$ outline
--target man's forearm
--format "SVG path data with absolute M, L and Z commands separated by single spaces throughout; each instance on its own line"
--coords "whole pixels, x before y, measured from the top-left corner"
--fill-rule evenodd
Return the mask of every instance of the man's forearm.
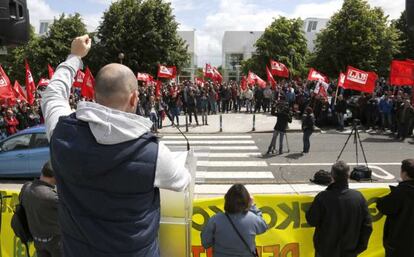
M 41 105 L 45 120 L 46 130 L 49 140 L 59 119 L 59 117 L 68 115 L 72 112 L 69 103 L 70 92 L 73 81 L 76 74 L 77 70 L 82 68 L 83 65 L 81 59 L 78 57 L 73 55 L 69 55 L 65 62 L 61 63 L 58 67 L 52 79 L 44 93 L 42 95 L 42 103 Z

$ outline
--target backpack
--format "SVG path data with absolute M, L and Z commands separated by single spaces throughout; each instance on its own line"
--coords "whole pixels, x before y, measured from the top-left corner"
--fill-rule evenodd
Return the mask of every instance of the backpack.
M 372 175 L 372 171 L 369 167 L 360 165 L 362 166 L 355 166 L 350 175 L 350 178 L 357 181 L 365 180 L 366 181 L 372 180 L 371 175 Z
M 309 180 L 311 181 L 311 182 L 316 184 L 321 185 L 327 186 L 328 185 L 332 182 L 332 178 L 330 172 L 323 170 L 319 170 L 314 174 L 314 178 Z
M 29 227 L 25 210 L 22 204 L 23 195 L 26 188 L 29 184 L 30 183 L 26 183 L 22 188 L 21 192 L 21 196 L 20 203 L 15 206 L 15 210 L 11 220 L 11 226 L 15 234 L 26 247 L 27 255 L 27 256 L 31 256 L 29 254 L 29 250 L 28 243 L 32 241 L 33 241 L 33 237 L 29 229 Z

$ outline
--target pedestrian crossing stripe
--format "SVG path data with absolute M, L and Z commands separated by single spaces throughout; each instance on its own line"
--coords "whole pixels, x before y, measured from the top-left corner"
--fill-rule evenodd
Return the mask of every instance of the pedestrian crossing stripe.
M 213 153 L 207 152 L 195 152 L 194 155 L 196 157 L 202 158 L 206 157 L 207 158 L 242 158 L 257 157 L 262 156 L 262 154 L 258 152 L 249 152 L 243 153 L 245 152 L 235 153 L 216 153 L 218 152 Z
M 253 140 L 233 140 L 219 141 L 207 140 L 209 141 L 193 140 L 189 140 L 190 145 L 237 145 L 242 144 L 240 145 L 247 144 L 255 144 L 255 141 Z M 182 140 L 166 141 L 162 140 L 162 142 L 166 145 L 184 145 L 188 143 L 184 140 Z
M 190 145 L 191 149 L 198 150 L 258 150 L 258 147 L 256 146 L 246 146 L 240 145 L 242 146 L 191 146 Z M 170 146 L 175 150 L 186 150 L 186 147 L 184 146 Z
M 261 167 L 268 166 L 267 162 L 265 161 L 197 161 L 197 166 L 206 167 Z
M 253 137 L 249 135 L 243 135 L 239 136 L 235 135 L 213 135 L 209 136 L 197 135 L 188 135 L 187 138 L 190 139 L 250 139 Z M 183 139 L 183 136 L 179 135 L 180 136 L 162 136 L 163 141 L 164 140 L 169 139 Z
M 239 171 L 228 172 L 218 171 L 209 171 L 207 172 L 197 172 L 196 174 L 196 178 L 199 179 L 274 179 L 273 173 L 269 171 L 257 171 L 253 172 Z

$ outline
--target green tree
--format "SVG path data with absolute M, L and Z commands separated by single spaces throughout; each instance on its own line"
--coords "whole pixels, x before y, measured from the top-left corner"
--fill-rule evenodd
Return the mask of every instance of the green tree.
M 47 63 L 55 67 L 60 63 L 64 61 L 69 53 L 72 40 L 76 37 L 87 33 L 85 25 L 81 20 L 81 16 L 77 14 L 66 16 L 63 14 L 57 19 L 55 19 L 48 32 L 45 36 L 38 36 L 32 30 L 29 42 L 25 45 L 12 49 L 11 50 L 5 62 L 9 75 L 12 80 L 17 79 L 23 84 L 25 80 L 25 68 L 24 63 L 26 58 L 28 60 L 32 74 L 36 82 L 42 77 L 48 78 L 48 74 Z
M 123 63 L 128 66 L 134 71 L 148 72 L 156 76 L 158 64 L 174 65 L 179 69 L 183 67 L 189 59 L 187 52 L 187 47 L 182 39 L 178 36 L 177 31 L 178 24 L 175 20 L 170 4 L 160 0 L 121 0 L 111 4 L 108 10 L 104 13 L 103 20 L 97 31 L 98 45 L 92 49 L 90 59 L 94 66 L 92 68 L 96 69 L 108 63 L 117 62 L 119 53 L 124 53 L 124 57 Z
M 242 63 L 242 69 L 245 74 L 250 70 L 252 71 L 264 79 L 266 79 L 266 71 L 265 67 L 269 64 L 270 58 L 281 62 L 287 65 L 293 75 L 299 75 L 303 74 L 305 68 L 307 53 L 307 43 L 303 31 L 303 21 L 300 19 L 288 19 L 284 17 L 280 17 L 274 20 L 270 26 L 266 28 L 265 33 L 256 41 L 256 51 L 251 58 Z
M 387 23 L 388 16 L 386 16 L 381 8 L 371 8 L 367 1 L 363 0 L 345 0 L 340 11 L 334 14 L 331 18 L 326 28 L 318 34 L 316 41 L 315 52 L 310 61 L 310 65 L 315 67 L 329 76 L 336 78 L 340 71 L 345 71 L 347 66 L 350 65 L 363 70 L 374 71 L 383 76 L 387 76 L 390 62 L 394 54 L 398 52 L 399 43 L 397 30 Z
M 410 59 L 414 59 L 414 34 L 409 32 L 406 17 L 406 11 L 403 11 L 399 19 L 395 20 L 392 21 L 392 26 L 400 32 L 399 37 L 399 39 L 401 42 L 400 52 L 394 55 L 394 58 L 399 59 L 404 59 L 408 58 Z

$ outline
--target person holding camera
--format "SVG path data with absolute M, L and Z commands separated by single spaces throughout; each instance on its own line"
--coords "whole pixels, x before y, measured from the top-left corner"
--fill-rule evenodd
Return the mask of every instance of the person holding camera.
M 210 218 L 207 224 L 203 229 L 201 233 L 201 241 L 204 248 L 207 249 L 213 246 L 213 257 L 246 256 L 258 256 L 256 251 L 255 240 L 255 236 L 264 233 L 268 228 L 266 223 L 262 217 L 261 211 L 253 204 L 253 200 L 245 187 L 241 184 L 234 184 L 228 191 L 225 196 L 224 213 L 219 213 Z
M 276 146 L 277 137 L 280 136 L 279 139 L 279 154 L 283 154 L 283 141 L 286 131 L 288 124 L 292 122 L 292 118 L 289 110 L 289 106 L 288 105 L 284 105 L 280 107 L 279 108 L 279 109 L 275 115 L 277 117 L 277 121 L 274 130 L 271 142 L 266 153 L 266 154 L 270 154 L 270 153 L 274 154 Z

